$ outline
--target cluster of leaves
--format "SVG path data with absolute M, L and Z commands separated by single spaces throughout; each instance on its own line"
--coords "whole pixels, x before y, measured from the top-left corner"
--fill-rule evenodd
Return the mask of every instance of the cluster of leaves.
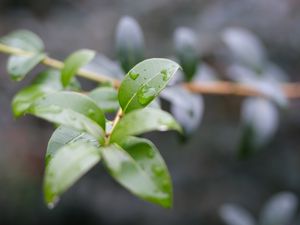
M 295 215 L 297 211 L 298 203 L 298 199 L 293 193 L 289 192 L 282 192 L 275 195 L 268 200 L 261 211 L 259 218 L 256 220 L 247 209 L 237 204 L 229 203 L 222 206 L 220 210 L 220 215 L 222 219 L 226 224 L 231 225 L 288 225 L 292 223 L 295 219 Z
M 44 191 L 45 199 L 49 206 L 53 207 L 58 200 L 60 195 L 64 192 L 82 176 L 101 160 L 113 178 L 130 191 L 141 198 L 165 207 L 170 207 L 172 203 L 172 185 L 169 173 L 164 161 L 156 147 L 151 141 L 136 136 L 143 133 L 155 130 L 163 131 L 174 130 L 181 132 L 181 127 L 170 114 L 150 104 L 166 86 L 179 67 L 177 63 L 167 59 L 155 58 L 142 61 L 130 69 L 122 81 L 118 91 L 109 85 L 99 87 L 87 93 L 81 93 L 80 85 L 75 76 L 79 69 L 95 58 L 95 52 L 90 50 L 79 50 L 69 56 L 64 62 L 64 67 L 60 70 L 46 70 L 38 74 L 31 84 L 18 92 L 12 102 L 13 112 L 16 118 L 27 113 L 54 123 L 57 128 L 54 132 L 49 141 L 45 159 Z M 5 44 L 31 53 L 18 56 L 10 56 L 7 69 L 12 78 L 19 81 L 40 62 L 45 59 L 44 47 L 39 37 L 29 31 L 17 31 L 4 37 L 0 41 Z M 115 119 L 111 121 L 107 117 L 107 113 L 115 112 L 118 110 Z M 125 54 L 129 52 L 126 48 L 120 54 Z

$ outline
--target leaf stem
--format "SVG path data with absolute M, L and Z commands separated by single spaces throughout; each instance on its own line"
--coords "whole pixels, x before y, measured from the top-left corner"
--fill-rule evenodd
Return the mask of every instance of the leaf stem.
M 118 112 L 117 112 L 115 117 L 112 123 L 112 127 L 109 133 L 106 134 L 105 145 L 108 145 L 110 142 L 111 135 L 116 126 L 120 120 L 122 118 L 123 114 L 122 108 L 119 108 Z
M 258 91 L 254 88 L 248 85 L 225 81 L 214 81 L 216 82 L 202 83 L 186 83 L 182 84 L 184 88 L 194 93 L 204 94 L 219 95 L 225 95 L 248 96 L 264 96 L 264 94 Z M 77 73 L 78 76 L 101 83 L 106 82 L 110 82 L 113 84 L 114 88 L 118 88 L 120 85 L 120 81 L 116 79 L 111 78 L 105 75 L 96 73 L 85 69 L 80 69 Z M 282 83 L 281 85 L 282 89 L 287 97 L 291 99 L 300 98 L 300 83 L 299 82 L 295 83 Z M 11 55 L 20 55 L 18 56 L 26 55 L 30 55 L 34 53 L 26 51 L 21 49 L 13 47 L 0 43 L 0 52 Z M 51 58 L 47 56 L 41 63 L 45 65 L 59 70 L 64 67 L 64 63 L 58 60 Z

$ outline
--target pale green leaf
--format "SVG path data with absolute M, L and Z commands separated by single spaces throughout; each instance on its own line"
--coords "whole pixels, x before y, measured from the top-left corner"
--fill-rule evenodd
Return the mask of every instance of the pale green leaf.
M 95 52 L 91 50 L 83 49 L 84 50 L 79 50 L 73 53 L 65 60 L 63 70 L 62 68 L 61 75 L 61 80 L 63 84 L 63 86 L 67 86 L 79 69 L 88 63 L 94 58 L 95 54 Z
M 133 110 L 143 108 L 152 102 L 159 94 L 167 84 L 171 78 L 178 69 L 179 65 L 171 60 L 158 58 L 153 58 L 141 62 L 128 72 L 121 84 L 118 95 L 120 105 L 125 113 L 127 113 Z
M 112 112 L 116 111 L 119 107 L 117 92 L 114 88 L 110 87 L 99 87 L 90 92 L 89 95 L 97 104 L 104 112 Z
M 45 199 L 51 209 L 52 209 L 59 199 L 59 196 L 75 183 L 75 182 L 100 161 L 100 153 L 98 148 L 92 145 L 87 142 L 74 142 L 67 144 L 60 148 L 53 157 L 49 159 L 45 172 L 44 181 L 44 191 Z
M 136 110 L 127 114 L 121 119 L 112 132 L 111 137 L 111 142 L 118 142 L 123 139 L 127 136 L 139 135 L 143 133 L 155 130 L 163 131 L 170 130 L 176 130 L 181 132 L 181 128 L 178 124 L 170 114 L 164 111 L 158 109 L 150 108 L 146 108 L 144 109 Z

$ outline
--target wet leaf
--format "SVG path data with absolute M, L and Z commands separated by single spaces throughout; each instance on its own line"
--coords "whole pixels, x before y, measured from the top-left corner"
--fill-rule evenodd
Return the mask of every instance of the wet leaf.
M 165 87 L 176 71 L 178 70 L 179 66 L 178 64 L 172 61 L 167 59 L 153 58 L 154 59 L 149 59 L 142 62 L 137 65 L 132 69 L 128 73 L 121 84 L 118 95 L 120 105 L 125 113 L 127 113 L 136 109 L 144 108 L 154 100 Z
M 97 104 L 104 112 L 112 112 L 117 111 L 118 107 L 119 109 L 118 96 L 117 92 L 114 88 L 110 87 L 99 87 L 90 92 L 89 95 Z

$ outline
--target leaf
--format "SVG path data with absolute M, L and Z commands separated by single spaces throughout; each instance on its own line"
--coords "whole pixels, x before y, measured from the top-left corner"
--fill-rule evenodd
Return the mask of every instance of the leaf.
M 152 58 L 154 59 L 149 59 L 142 62 L 137 65 L 132 69 L 128 73 L 121 84 L 118 95 L 119 101 L 124 113 L 127 113 L 134 110 L 146 107 L 151 101 L 155 99 L 167 84 L 168 82 L 179 68 L 179 65 L 171 60 L 159 58 Z
M 96 147 L 99 147 L 99 144 L 97 140 L 92 136 L 85 132 L 80 131 L 66 126 L 59 126 L 53 133 L 49 141 L 45 158 L 46 160 L 46 165 L 47 165 L 50 159 L 54 157 L 54 156 L 60 148 L 67 144 L 79 142 L 86 142 Z
M 247 30 L 242 28 L 228 28 L 223 32 L 222 37 L 223 41 L 232 53 L 236 61 L 249 68 L 257 72 L 262 71 L 267 60 L 266 57 L 265 49 L 261 42 L 254 34 Z
M 91 97 L 104 112 L 112 112 L 117 111 L 118 107 L 119 109 L 118 96 L 117 92 L 114 88 L 110 87 L 100 87 L 95 89 L 89 93 L 90 99 Z
M 250 97 L 243 101 L 241 112 L 242 130 L 240 148 L 240 156 L 245 157 L 262 148 L 269 142 L 275 133 L 278 127 L 279 119 L 278 111 L 274 105 L 269 101 L 265 99 L 257 97 Z
M 289 192 L 282 192 L 272 197 L 265 205 L 261 213 L 260 220 L 260 224 L 263 225 L 287 225 L 291 223 L 293 218 L 295 215 L 297 210 L 298 202 L 297 198 L 293 193 Z
M 196 73 L 199 59 L 199 54 L 197 51 L 196 35 L 192 29 L 184 27 L 181 27 L 176 29 L 174 36 L 175 50 L 176 48 L 177 57 L 179 60 L 180 64 L 182 67 L 185 75 L 185 79 L 190 82 Z
M 159 204 L 165 207 L 172 207 L 172 187 L 170 177 L 166 166 L 163 160 L 155 146 L 151 142 L 144 139 L 130 137 L 123 142 L 121 147 L 115 144 L 109 146 L 101 149 L 103 159 L 106 166 L 114 178 L 122 185 L 134 194 L 144 199 L 154 203 Z
M 171 102 L 171 111 L 176 120 L 180 123 L 184 130 L 186 135 L 191 135 L 197 128 L 202 118 L 203 113 L 204 109 L 204 104 L 202 96 L 196 95 L 189 92 L 184 89 L 180 86 L 173 86 L 165 89 L 161 94 L 163 98 Z
M 224 222 L 228 225 L 255 225 L 256 223 L 254 218 L 253 217 L 247 210 L 240 206 L 235 204 L 226 204 L 222 206 L 220 210 L 220 215 Z
M 85 131 L 90 134 L 97 138 L 99 138 L 103 141 L 105 126 L 105 118 L 103 112 L 98 107 L 95 102 L 88 97 L 78 93 L 70 92 L 61 92 L 53 93 L 46 95 L 39 99 L 29 108 L 28 113 L 29 113 L 52 122 L 67 126 L 83 131 Z
M 8 62 L 7 66 L 7 70 L 13 80 L 18 81 L 22 80 L 27 74 L 45 58 L 45 54 L 43 53 L 37 53 L 32 55 L 26 56 L 10 56 Z
M 0 42 L 13 47 L 20 48 L 20 49 L 32 52 L 39 52 L 43 51 L 44 47 L 43 41 L 35 34 L 30 31 L 26 30 L 17 30 L 19 31 L 15 31 L 5 36 L 0 39 Z
M 79 50 L 71 54 L 64 62 L 64 66 L 61 72 L 61 79 L 63 86 L 65 86 L 66 87 L 74 76 L 78 71 L 79 69 L 88 63 L 94 58 L 95 54 L 95 52 L 91 50 L 83 49 L 84 50 Z
M 12 106 L 13 112 L 16 117 L 23 115 L 36 100 L 46 94 L 49 93 L 61 90 L 63 89 L 62 85 L 60 81 L 60 73 L 56 70 L 46 70 L 38 75 L 34 80 L 31 86 L 26 87 L 18 92 L 14 97 L 12 102 Z M 77 90 L 79 89 L 78 84 L 75 80 L 71 81 L 69 89 L 73 90 Z
M 72 142 L 61 147 L 49 161 L 46 167 L 44 179 L 44 191 L 45 199 L 49 207 L 53 208 L 58 201 L 59 196 L 75 183 L 82 176 L 100 161 L 100 156 L 99 149 L 93 145 L 86 142 Z
M 178 124 L 170 114 L 164 111 L 158 109 L 150 108 L 144 108 L 146 109 L 137 110 L 125 115 L 119 122 L 116 126 L 112 132 L 111 137 L 111 143 L 115 142 L 120 143 L 118 142 L 128 136 L 138 135 L 147 132 L 155 130 L 163 131 L 170 130 L 175 130 L 181 132 L 181 128 Z
M 126 17 L 121 18 L 117 27 L 116 34 L 116 47 L 118 58 L 125 73 L 126 73 L 134 66 L 138 63 L 143 60 L 144 56 L 144 39 L 142 31 L 137 21 L 130 17 L 126 16 Z

